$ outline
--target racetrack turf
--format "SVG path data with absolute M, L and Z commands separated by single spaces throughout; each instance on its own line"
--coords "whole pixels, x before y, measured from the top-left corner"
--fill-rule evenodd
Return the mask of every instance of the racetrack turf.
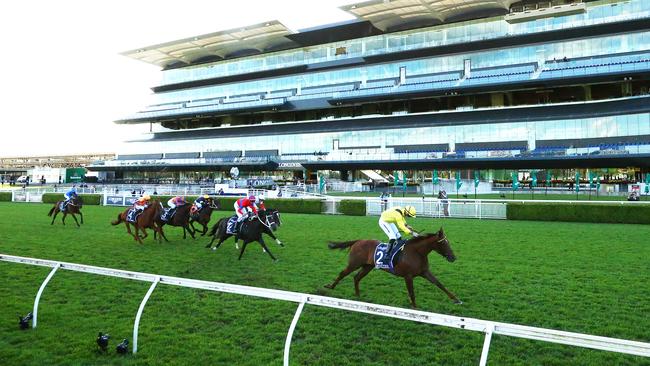
M 443 225 L 458 259 L 453 264 L 434 253 L 429 256 L 433 273 L 465 302 L 455 306 L 441 291 L 422 279 L 415 279 L 415 292 L 420 309 L 433 312 L 650 342 L 649 289 L 650 226 L 630 225 L 471 220 L 418 218 L 410 221 L 414 227 L 432 232 Z M 297 304 L 162 285 L 158 285 L 145 309 L 140 326 L 139 351 L 137 355 L 118 356 L 113 348 L 123 338 L 131 339 L 135 314 L 149 283 L 66 271 L 57 272 L 43 294 L 39 310 L 39 328 L 20 332 L 16 315 L 31 312 L 34 296 L 50 269 L 0 261 L 0 365 L 187 365 L 281 365 L 286 334 Z M 123 226 L 114 227 L 109 224 L 121 209 L 91 206 L 84 207 L 86 223 L 80 230 L 72 224 L 49 226 L 48 205 L 0 203 L 0 253 L 63 261 L 130 270 L 355 299 L 351 275 L 334 290 L 323 289 L 345 265 L 348 252 L 327 250 L 327 241 L 383 237 L 375 217 L 356 217 L 286 214 L 277 235 L 288 245 L 281 249 L 270 239 L 266 242 L 280 261 L 275 263 L 256 245 L 250 245 L 240 262 L 231 239 L 215 252 L 203 248 L 208 239 L 182 240 L 182 229 L 165 227 L 171 243 L 156 244 L 150 237 L 141 246 L 128 237 Z M 291 349 L 292 365 L 410 365 L 433 364 L 456 365 L 478 364 L 484 335 L 472 332 L 307 305 L 298 323 Z M 649 365 L 650 359 L 500 336 L 494 336 L 489 358 L 490 365 Z M 408 299 L 403 280 L 375 270 L 361 282 L 361 301 L 408 308 Z M 99 330 L 112 336 L 108 355 L 98 353 L 95 339 Z M 230 213 L 216 212 L 212 222 Z

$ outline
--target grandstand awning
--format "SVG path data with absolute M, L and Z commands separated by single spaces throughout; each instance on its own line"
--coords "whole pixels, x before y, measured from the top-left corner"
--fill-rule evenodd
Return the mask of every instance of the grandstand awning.
M 285 36 L 294 33 L 278 20 L 266 22 L 197 36 L 141 48 L 121 53 L 122 55 L 145 62 L 157 65 L 163 68 L 182 66 L 205 61 L 212 61 L 249 55 L 299 46 L 294 42 Z
M 371 0 L 343 6 L 340 8 L 360 19 L 372 22 L 375 27 L 384 31 L 392 31 L 433 25 L 455 21 L 507 14 L 511 5 L 520 0 Z

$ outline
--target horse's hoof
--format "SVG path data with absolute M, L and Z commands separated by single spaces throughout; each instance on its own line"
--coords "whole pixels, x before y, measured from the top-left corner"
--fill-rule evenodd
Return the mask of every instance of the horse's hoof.
M 454 300 L 454 304 L 459 305 L 460 305 L 464 303 L 460 300 L 458 298 L 455 302 Z
M 334 288 L 331 284 L 327 284 L 322 287 L 324 287 L 329 289 L 333 289 Z
M 275 263 L 279 262 L 279 259 L 273 259 L 274 264 Z
M 217 249 L 217 247 L 212 247 L 211 249 L 212 251 L 216 251 Z

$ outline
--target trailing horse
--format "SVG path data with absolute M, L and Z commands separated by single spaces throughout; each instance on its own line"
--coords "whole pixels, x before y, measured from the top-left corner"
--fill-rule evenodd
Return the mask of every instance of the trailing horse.
M 402 251 L 401 257 L 394 267 L 392 274 L 404 278 L 412 307 L 416 307 L 415 296 L 413 286 L 413 278 L 418 276 L 426 279 L 442 290 L 451 299 L 457 304 L 462 304 L 461 300 L 448 290 L 442 284 L 429 270 L 428 256 L 431 251 L 435 251 L 445 258 L 450 262 L 454 262 L 456 258 L 442 228 L 437 233 L 424 235 L 408 240 Z M 375 266 L 375 251 L 380 242 L 376 240 L 357 240 L 345 242 L 332 242 L 327 246 L 331 249 L 350 249 L 347 268 L 343 269 L 332 283 L 325 285 L 326 288 L 334 289 L 339 281 L 357 269 L 361 268 L 354 277 L 355 294 L 359 297 L 359 283 Z M 383 270 L 391 273 L 387 268 Z
M 244 243 L 241 249 L 238 259 L 241 259 L 248 243 L 255 241 L 259 242 L 264 250 L 274 261 L 277 260 L 272 254 L 264 242 L 262 232 L 272 237 L 281 246 L 285 246 L 273 233 L 281 224 L 279 211 L 268 209 L 265 211 L 261 211 L 250 220 L 246 220 L 242 224 L 238 234 L 238 238 L 242 239 Z M 212 250 L 217 250 L 225 240 L 234 235 L 228 233 L 228 222 L 232 217 L 226 217 L 220 219 L 212 228 L 208 235 L 213 237 L 211 241 L 205 248 L 211 248 L 214 241 L 218 239 L 220 240 Z
M 80 226 L 79 222 L 75 215 L 76 214 L 80 215 L 81 220 L 81 224 L 83 224 L 83 215 L 81 211 L 83 204 L 82 198 L 80 196 L 76 196 L 71 199 L 67 204 L 63 210 L 61 210 L 61 206 L 64 201 L 57 201 L 48 213 L 48 216 L 52 217 L 51 225 L 53 225 L 56 217 L 60 211 L 63 213 L 62 224 L 65 225 L 65 219 L 68 214 L 72 215 L 72 216 L 79 228 Z
M 195 234 L 197 231 L 194 226 L 194 222 L 196 222 L 203 226 L 201 236 L 205 236 L 208 230 L 208 224 L 211 218 L 212 211 L 220 208 L 220 204 L 217 200 L 212 198 L 208 198 L 206 203 L 200 211 L 195 214 L 190 214 L 190 219 L 189 223 Z
M 161 213 L 163 209 L 162 203 L 155 199 L 151 204 L 144 209 L 136 218 L 134 223 L 127 221 L 127 216 L 131 208 L 126 209 L 126 210 L 118 215 L 116 220 L 111 222 L 112 225 L 117 225 L 124 222 L 128 233 L 133 236 L 135 240 L 141 244 L 143 244 L 142 240 L 148 236 L 146 228 L 152 229 L 159 234 L 158 241 L 160 244 L 163 235 L 162 228 L 156 225 L 155 220 Z M 131 230 L 130 225 L 133 225 L 135 229 L 135 235 Z M 142 230 L 144 235 L 141 237 L 138 230 Z

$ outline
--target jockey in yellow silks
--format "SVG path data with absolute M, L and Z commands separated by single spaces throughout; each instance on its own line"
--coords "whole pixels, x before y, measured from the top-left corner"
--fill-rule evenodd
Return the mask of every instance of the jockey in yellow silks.
M 380 228 L 385 232 L 389 239 L 388 253 L 392 248 L 392 247 L 396 242 L 401 240 L 401 236 L 400 231 L 404 233 L 408 233 L 415 237 L 419 236 L 411 227 L 406 224 L 405 216 L 416 217 L 416 209 L 412 206 L 407 206 L 403 208 L 399 207 L 393 207 L 384 211 L 380 216 L 379 223 Z

